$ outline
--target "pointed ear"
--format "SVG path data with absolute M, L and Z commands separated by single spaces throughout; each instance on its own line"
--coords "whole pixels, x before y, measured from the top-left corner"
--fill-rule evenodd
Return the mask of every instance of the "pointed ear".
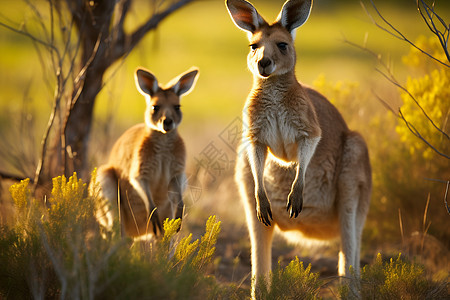
M 295 36 L 294 30 L 304 24 L 309 17 L 312 6 L 312 0 L 287 0 L 283 6 L 278 16 L 277 21 L 279 23 L 283 26 L 290 32 L 293 37 Z
M 253 33 L 258 29 L 264 24 L 266 23 L 253 6 L 253 5 L 248 2 L 244 0 L 227 0 L 226 4 L 228 11 L 236 26 L 246 31 Z
M 192 68 L 192 69 L 186 72 L 178 77 L 179 78 L 176 82 L 171 88 L 178 96 L 184 95 L 188 93 L 192 89 L 196 82 L 198 77 L 199 71 L 197 68 Z
M 153 96 L 159 89 L 158 81 L 154 75 L 148 71 L 142 68 L 138 68 L 135 72 L 135 80 L 136 86 L 138 90 L 141 94 L 145 96 L 148 95 Z

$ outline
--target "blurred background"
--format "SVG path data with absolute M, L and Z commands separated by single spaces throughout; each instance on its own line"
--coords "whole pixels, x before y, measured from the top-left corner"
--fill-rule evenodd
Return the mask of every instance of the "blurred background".
M 374 21 L 392 31 L 388 24 L 384 23 L 370 1 L 349 0 L 345 1 L 315 0 L 309 20 L 297 32 L 296 40 L 297 58 L 296 75 L 302 83 L 315 87 L 337 106 L 352 129 L 361 132 L 368 143 L 373 171 L 373 198 L 363 237 L 363 257 L 369 262 L 378 251 L 415 253 L 427 258 L 427 263 L 434 272 L 449 271 L 450 223 L 445 200 L 450 174 L 449 158 L 439 154 L 414 135 L 397 115 L 399 108 L 410 123 L 443 154 L 449 155 L 450 72 L 445 52 L 418 12 L 415 0 L 373 1 L 378 11 L 410 41 L 447 64 L 438 63 L 377 26 Z M 249 247 L 244 216 L 233 179 L 236 139 L 239 135 L 241 110 L 252 81 L 252 76 L 246 65 L 248 42 L 246 34 L 233 24 L 222 0 L 202 0 L 192 2 L 175 11 L 144 36 L 134 49 L 111 65 L 104 74 L 102 89 L 96 98 L 88 146 L 87 164 L 89 171 L 104 163 L 115 140 L 129 127 L 144 120 L 145 101 L 135 87 L 133 73 L 137 66 L 148 68 L 164 84 L 193 66 L 200 68 L 200 77 L 194 90 L 182 99 L 183 121 L 179 128 L 188 150 L 188 187 L 186 193 L 186 216 L 183 230 L 194 231 L 202 227 L 209 215 L 216 214 L 223 224 L 218 250 L 215 274 L 226 281 L 249 280 Z M 68 32 L 71 27 L 53 33 L 48 27 L 52 19 L 48 1 L 0 1 L 0 131 L 0 170 L 21 177 L 33 177 L 42 151 L 41 143 L 54 103 L 58 80 L 50 52 L 29 35 L 48 41 L 56 40 Z M 274 261 L 284 257 L 287 262 L 295 255 L 304 255 L 311 261 L 321 261 L 327 273 L 336 274 L 337 244 L 327 245 L 318 252 L 305 247 L 289 245 L 277 238 Z M 156 12 L 164 10 L 172 2 L 135 0 L 130 7 L 124 25 L 126 32 L 131 32 Z M 275 19 L 284 1 L 254 0 L 253 4 L 268 22 Z M 448 25 L 450 18 L 450 5 L 445 1 L 435 1 L 436 12 Z M 2 221 L 7 220 L 13 212 L 6 187 L 2 191 Z M 400 86 L 406 88 L 445 134 L 436 130 L 424 116 L 417 105 Z M 64 110 L 60 109 L 56 124 L 64 119 Z M 393 73 L 397 84 L 387 79 Z M 75 31 L 70 40 L 76 45 Z M 330 268 L 327 264 L 326 256 L 331 259 Z M 70 96 L 71 90 L 62 93 Z

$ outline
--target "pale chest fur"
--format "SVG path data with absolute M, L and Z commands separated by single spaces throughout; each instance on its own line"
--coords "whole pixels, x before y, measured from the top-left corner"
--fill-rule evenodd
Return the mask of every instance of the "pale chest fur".
M 246 108 L 244 111 L 244 117 L 247 121 L 248 126 L 244 130 L 244 137 L 263 144 L 267 146 L 270 152 L 276 157 L 285 161 L 297 161 L 298 157 L 298 141 L 309 134 L 304 114 L 304 104 L 299 100 L 285 99 L 286 91 L 272 90 L 272 91 L 262 92 L 254 96 L 250 96 L 246 104 Z
M 172 179 L 180 174 L 184 173 L 185 163 L 185 149 L 183 141 L 176 132 L 165 135 L 158 133 L 148 133 L 142 124 L 131 129 L 119 139 L 112 152 L 110 160 L 112 165 L 120 172 L 119 177 L 128 180 L 135 178 L 139 178 L 148 184 L 153 194 L 166 194 Z
M 179 151 L 185 149 L 177 149 L 181 147 L 179 139 L 158 139 L 147 138 L 142 140 L 142 146 L 136 151 L 135 155 L 138 159 L 135 160 L 137 165 L 131 168 L 131 170 L 137 172 L 145 177 L 151 185 L 157 188 L 160 186 L 167 186 L 174 176 L 178 175 L 184 171 L 184 160 L 177 154 Z

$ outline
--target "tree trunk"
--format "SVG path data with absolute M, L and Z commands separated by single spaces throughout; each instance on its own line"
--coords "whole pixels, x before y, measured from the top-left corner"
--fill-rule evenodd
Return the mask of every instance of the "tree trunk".
M 71 176 L 76 171 L 79 177 L 87 180 L 89 176 L 89 170 L 87 170 L 87 157 L 89 137 L 92 125 L 95 100 L 103 85 L 103 77 L 106 70 L 111 64 L 110 29 L 111 18 L 114 10 L 115 1 L 103 0 L 104 1 L 68 0 L 67 4 L 73 18 L 80 37 L 81 54 L 77 69 L 82 76 L 74 85 L 74 89 L 66 102 L 65 110 L 61 126 L 54 136 L 46 159 L 47 163 L 39 181 L 44 183 L 59 175 Z
M 47 185 L 53 177 L 61 175 L 71 176 L 73 172 L 77 172 L 78 176 L 86 181 L 89 179 L 90 171 L 87 164 L 88 143 L 92 124 L 95 100 L 103 85 L 103 77 L 108 67 L 131 51 L 149 31 L 155 29 L 162 20 L 175 11 L 194 0 L 180 0 L 174 1 L 164 10 L 153 15 L 132 33 L 126 34 L 124 28 L 124 21 L 133 0 L 114 1 L 110 0 L 66 0 L 67 7 L 71 14 L 80 37 L 80 45 L 81 49 L 78 71 L 81 76 L 74 84 L 74 89 L 66 104 L 61 128 L 54 130 L 54 135 L 41 172 L 36 185 Z M 112 22 L 113 15 L 116 19 L 116 23 Z

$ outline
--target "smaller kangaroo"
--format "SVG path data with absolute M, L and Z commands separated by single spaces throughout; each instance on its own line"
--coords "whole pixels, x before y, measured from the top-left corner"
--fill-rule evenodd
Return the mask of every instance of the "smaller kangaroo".
M 168 218 L 182 218 L 184 205 L 182 198 L 186 181 L 185 170 L 186 152 L 184 143 L 177 130 L 182 118 L 180 107 L 180 97 L 190 92 L 196 82 L 199 71 L 195 69 L 190 70 L 174 79 L 166 87 L 161 87 L 153 74 L 142 68 L 138 68 L 135 73 L 135 81 L 138 91 L 146 98 L 145 123 L 138 124 L 127 130 L 115 143 L 110 154 L 108 163 L 99 168 L 97 174 L 97 186 L 90 185 L 92 190 L 102 199 L 98 206 L 96 216 L 100 224 L 110 230 L 117 213 L 120 208 L 120 213 L 122 233 L 131 237 L 136 237 L 152 233 L 156 236 L 162 232 L 161 220 Z

